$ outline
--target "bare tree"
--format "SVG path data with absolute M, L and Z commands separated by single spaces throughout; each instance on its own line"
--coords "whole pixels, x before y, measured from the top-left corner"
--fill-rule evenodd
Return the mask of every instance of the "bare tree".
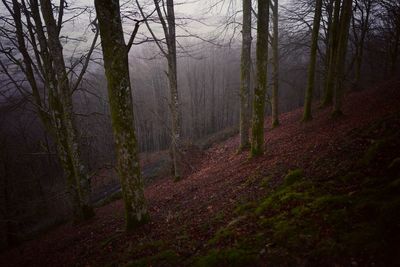
M 251 30 L 251 19 L 252 5 L 251 0 L 243 0 L 243 13 L 242 36 L 242 41 L 241 64 L 241 76 L 240 99 L 240 125 L 239 129 L 240 139 L 240 145 L 239 150 L 247 149 L 250 144 L 249 140 L 250 118 L 250 92 L 251 70 L 251 45 L 252 41 Z
M 68 73 L 73 70 L 73 66 L 68 72 L 64 60 L 63 50 L 60 40 L 60 32 L 63 21 L 63 11 L 65 7 L 65 1 L 60 2 L 59 12 L 57 22 L 54 17 L 52 3 L 48 0 L 40 0 L 40 6 L 38 0 L 31 0 L 28 7 L 24 0 L 20 2 L 16 0 L 8 1 L 2 0 L 13 22 L 14 26 L 9 23 L 7 25 L 15 29 L 15 35 L 11 34 L 12 30 L 4 28 L 0 32 L 3 38 L 8 40 L 8 44 L 1 44 L 0 51 L 10 64 L 1 64 L 2 71 L 18 92 L 33 103 L 45 129 L 50 133 L 57 145 L 57 150 L 68 184 L 68 189 L 73 201 L 74 219 L 79 220 L 89 218 L 94 214 L 89 202 L 90 186 L 86 169 L 83 165 L 80 154 L 80 149 L 77 138 L 77 132 L 75 120 L 73 115 L 72 94 L 79 86 L 86 71 L 91 54 L 95 46 L 97 38 L 96 34 L 89 52 L 83 59 L 83 63 L 77 78 L 74 82 L 68 77 Z M 29 85 L 29 90 L 24 83 L 19 83 L 16 77 L 11 74 L 15 71 L 22 73 Z M 18 50 L 19 54 L 13 53 L 14 48 Z M 9 18 L 3 17 L 1 20 L 5 21 Z M 22 61 L 19 60 L 18 56 L 22 56 Z
M 141 6 L 138 0 L 136 2 L 142 16 L 145 20 L 146 25 L 153 39 L 163 55 L 167 59 L 168 69 L 167 75 L 168 77 L 170 92 L 170 105 L 169 103 L 171 114 L 171 142 L 172 156 L 175 180 L 179 180 L 181 177 L 181 146 L 182 132 L 181 125 L 182 117 L 178 89 L 177 64 L 176 33 L 174 2 L 173 0 L 166 0 L 166 2 L 158 0 L 154 0 L 155 9 L 162 28 L 167 48 L 166 50 L 160 38 L 157 38 L 147 19 Z
M 318 40 L 320 25 L 321 16 L 322 10 L 322 0 L 317 0 L 316 2 L 314 18 L 311 44 L 310 59 L 308 71 L 308 79 L 304 106 L 303 121 L 307 121 L 312 119 L 311 108 L 313 98 L 313 94 L 315 83 L 315 71 L 317 58 Z
M 272 49 L 272 74 L 273 84 L 271 100 L 272 122 L 272 127 L 277 127 L 279 124 L 279 24 L 279 15 L 278 8 L 279 10 L 278 0 L 273 0 L 273 3 L 270 3 L 272 8 L 273 26 Z
M 349 29 L 351 20 L 352 12 L 352 0 L 347 0 L 349 1 L 344 1 L 341 13 L 340 19 L 339 38 L 337 52 L 336 57 L 337 55 L 335 70 L 335 94 L 333 111 L 333 115 L 337 116 L 342 114 L 341 107 L 342 109 L 342 102 L 344 86 L 345 74 L 345 68 L 347 48 L 348 43 Z

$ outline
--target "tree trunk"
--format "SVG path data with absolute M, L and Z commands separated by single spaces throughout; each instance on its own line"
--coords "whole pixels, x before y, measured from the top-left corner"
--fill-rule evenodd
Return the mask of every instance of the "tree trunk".
M 180 154 L 181 146 L 181 114 L 179 96 L 178 92 L 177 73 L 176 41 L 175 17 L 174 8 L 174 0 L 166 0 L 167 8 L 167 16 L 168 30 L 167 41 L 168 53 L 167 57 L 168 65 L 168 75 L 170 91 L 170 97 L 171 121 L 171 125 L 172 137 L 171 135 L 172 148 L 174 175 L 175 180 L 179 180 L 181 177 L 181 170 L 180 166 L 181 162 Z
M 279 125 L 279 53 L 278 40 L 279 36 L 278 27 L 278 0 L 274 0 L 273 11 L 273 38 L 272 42 L 273 62 L 273 84 L 271 108 L 272 108 L 272 127 L 275 127 Z
M 269 24 L 269 1 L 262 0 L 258 0 L 258 10 L 257 33 L 256 55 L 257 61 L 257 86 L 255 87 L 254 102 L 253 106 L 254 108 L 252 123 L 252 133 L 251 152 L 251 156 L 256 156 L 262 154 L 264 150 L 264 131 L 265 109 L 265 102 L 267 86 L 267 77 L 268 55 L 268 46 Z
M 338 35 L 340 18 L 340 12 L 341 0 L 335 0 L 334 11 L 332 22 L 332 25 L 330 25 L 331 31 L 329 35 L 329 43 L 330 49 L 329 47 L 328 63 L 327 78 L 325 86 L 324 95 L 322 102 L 322 106 L 327 106 L 332 104 L 333 100 L 334 83 L 335 79 L 336 58 L 338 42 Z
M 117 169 L 120 179 L 125 207 L 126 227 L 129 230 L 140 224 L 145 223 L 148 219 L 148 215 L 144 195 L 144 189 L 139 162 L 136 137 L 135 136 L 133 106 L 130 79 L 129 75 L 128 52 L 125 44 L 121 22 L 119 0 L 95 0 L 95 4 L 99 25 L 102 44 L 105 72 L 107 79 L 108 87 L 108 91 L 117 158 Z
M 366 3 L 365 10 L 366 14 L 365 15 L 365 20 L 364 18 L 364 14 L 361 18 L 360 25 L 361 30 L 360 34 L 359 43 L 357 44 L 355 64 L 355 78 L 354 82 L 357 86 L 359 84 L 361 75 L 362 61 L 364 52 L 364 48 L 366 35 L 369 29 L 369 21 L 371 10 L 372 4 L 372 0 L 368 0 Z M 363 7 L 359 8 L 362 9 Z
M 315 83 L 315 71 L 317 55 L 319 33 L 321 16 L 322 8 L 322 0 L 317 0 L 316 3 L 314 18 L 311 44 L 310 59 L 308 70 L 308 82 L 305 97 L 304 110 L 303 117 L 303 121 L 308 121 L 312 119 L 311 108 L 313 98 L 313 94 Z
M 243 0 L 243 15 L 242 38 L 241 67 L 241 76 L 240 99 L 240 145 L 239 150 L 247 149 L 249 146 L 250 110 L 250 101 L 249 97 L 250 91 L 251 64 L 251 45 L 252 41 L 251 32 L 251 0 Z
M 54 110 L 52 110 L 55 124 L 59 154 L 64 171 L 68 181 L 73 200 L 74 212 L 74 217 L 79 220 L 92 217 L 94 213 L 90 203 L 90 187 L 88 174 L 82 163 L 80 156 L 76 130 L 73 116 L 72 93 L 70 89 L 62 50 L 62 46 L 59 39 L 59 30 L 53 16 L 52 5 L 50 0 L 41 0 L 41 9 L 44 21 L 47 28 L 48 44 L 51 57 L 53 61 L 53 66 L 57 83 L 55 90 L 56 97 L 53 97 Z
M 339 42 L 338 47 L 337 58 L 336 62 L 337 62 L 335 73 L 336 80 L 335 83 L 335 101 L 333 111 L 333 115 L 337 116 L 342 114 L 341 108 L 342 106 L 343 90 L 343 86 L 345 78 L 345 67 L 347 47 L 348 41 L 350 24 L 352 12 L 352 0 L 347 0 L 349 1 L 344 1 L 341 14 L 340 21 Z

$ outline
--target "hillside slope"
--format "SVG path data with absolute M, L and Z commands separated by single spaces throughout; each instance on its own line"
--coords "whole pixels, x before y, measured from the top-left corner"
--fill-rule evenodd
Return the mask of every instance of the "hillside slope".
M 399 218 L 389 216 L 399 210 L 399 177 L 398 169 L 400 165 L 400 81 L 386 83 L 362 92 L 348 94 L 344 106 L 344 117 L 332 120 L 329 109 L 315 110 L 314 121 L 304 124 L 300 122 L 302 109 L 281 115 L 281 126 L 272 130 L 269 126 L 265 131 L 266 154 L 254 159 L 248 159 L 247 153 L 236 154 L 239 138 L 233 137 L 208 149 L 195 167 L 197 171 L 176 184 L 168 176 L 146 187 L 146 193 L 152 222 L 131 233 L 124 233 L 122 200 L 97 209 L 94 220 L 77 225 L 65 224 L 35 240 L 29 241 L 0 255 L 0 266 L 89 266 L 130 264 L 134 266 L 183 266 L 187 265 L 210 266 L 312 266 L 322 264 L 343 266 L 396 264 L 394 255 L 400 253 L 393 244 L 398 241 L 399 224 L 391 221 Z M 376 216 L 387 215 L 390 222 L 375 221 Z M 375 229 L 386 228 L 388 232 L 375 234 Z M 366 198 L 376 206 L 363 206 Z M 386 204 L 391 205 L 385 213 L 379 213 Z M 359 217 L 346 211 L 360 212 Z M 373 243 L 377 236 L 382 243 Z M 303 223 L 316 226 L 309 229 Z M 338 216 L 327 221 L 333 213 Z M 366 243 L 365 250 L 358 248 Z M 379 192 L 371 191 L 382 188 Z M 344 233 L 338 231 L 345 228 Z

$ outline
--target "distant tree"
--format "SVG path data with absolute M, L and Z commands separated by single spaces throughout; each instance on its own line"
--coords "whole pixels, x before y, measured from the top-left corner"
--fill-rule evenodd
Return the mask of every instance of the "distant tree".
M 313 97 L 313 93 L 315 85 L 315 71 L 317 58 L 318 40 L 319 35 L 320 23 L 322 11 L 322 0 L 317 0 L 316 2 L 314 16 L 311 44 L 310 58 L 308 70 L 308 77 L 306 93 L 305 98 L 303 118 L 303 122 L 312 119 L 311 108 Z
M 162 27 L 164 38 L 160 39 L 156 36 L 148 21 L 147 17 L 144 12 L 138 0 L 136 0 L 137 5 L 151 35 L 164 57 L 167 59 L 168 69 L 167 75 L 169 83 L 170 95 L 171 128 L 171 144 L 173 165 L 173 169 L 175 180 L 179 180 L 182 174 L 180 165 L 182 160 L 181 154 L 182 132 L 182 120 L 181 107 L 179 98 L 178 87 L 177 62 L 176 35 L 176 29 L 175 16 L 174 1 L 170 0 L 162 1 L 158 0 L 154 0 L 155 11 Z M 163 43 L 166 42 L 167 49 L 164 48 Z
M 398 69 L 399 54 L 400 42 L 400 2 L 397 0 L 381 0 L 380 3 L 381 11 L 379 14 L 380 20 L 382 24 L 379 28 L 383 37 L 385 45 L 387 61 L 386 64 L 386 74 L 391 76 L 395 75 Z
M 269 1 L 262 0 L 258 0 L 258 9 L 257 32 L 256 57 L 257 63 L 257 86 L 255 87 L 253 108 L 254 108 L 252 123 L 251 155 L 252 156 L 256 156 L 262 154 L 264 150 L 264 131 L 265 109 L 267 82 L 268 51 L 269 21 Z
M 273 4 L 271 5 L 272 9 L 273 17 L 273 26 L 272 49 L 272 65 L 273 69 L 272 70 L 273 86 L 271 99 L 272 121 L 272 127 L 275 127 L 279 125 L 279 45 L 278 47 L 279 41 L 279 26 L 278 28 L 279 21 L 278 4 L 278 0 L 273 0 Z
M 240 124 L 239 128 L 240 140 L 240 145 L 239 150 L 247 149 L 250 144 L 249 140 L 250 118 L 250 97 L 251 65 L 251 45 L 252 41 L 251 30 L 251 19 L 252 5 L 251 0 L 243 0 L 243 13 L 242 36 L 241 66 L 241 74 L 240 97 Z
M 330 53 L 326 57 L 327 62 L 326 79 L 324 86 L 325 86 L 324 90 L 324 94 L 321 105 L 323 106 L 327 106 L 332 104 L 333 100 L 335 73 L 337 54 L 337 49 L 339 40 L 339 26 L 340 20 L 341 0 L 335 0 L 334 4 L 333 13 L 333 17 L 330 21 L 331 24 L 327 26 L 329 30 L 328 35 L 329 38 L 328 43 L 329 48 L 326 50 Z
M 376 3 L 376 0 L 355 0 L 355 12 L 353 12 L 352 20 L 354 44 L 355 48 L 355 56 L 354 54 L 355 62 L 355 71 L 354 84 L 358 85 L 360 81 L 363 58 L 366 38 L 368 33 L 370 29 L 370 21 L 371 15 L 373 8 Z
M 95 0 L 95 4 L 99 25 L 103 54 L 104 65 L 108 86 L 108 91 L 117 158 L 117 169 L 121 182 L 123 198 L 125 206 L 126 228 L 129 230 L 140 224 L 144 223 L 149 219 L 144 196 L 144 189 L 139 162 L 134 126 L 134 120 L 131 85 L 129 75 L 128 52 L 128 48 L 125 44 L 121 20 L 119 1 L 113 0 Z
M 344 1 L 341 13 L 340 20 L 339 36 L 338 41 L 336 65 L 335 70 L 335 93 L 333 113 L 334 117 L 342 114 L 342 102 L 344 86 L 345 76 L 345 68 L 347 48 L 348 43 L 349 31 L 352 13 L 352 0 Z

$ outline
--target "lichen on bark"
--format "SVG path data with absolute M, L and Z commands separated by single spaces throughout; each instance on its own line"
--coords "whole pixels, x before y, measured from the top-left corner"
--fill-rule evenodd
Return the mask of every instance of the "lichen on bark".
M 145 223 L 149 219 L 144 194 L 144 187 L 140 169 L 134 125 L 134 121 L 132 93 L 129 75 L 128 52 L 124 39 L 121 21 L 119 1 L 111 0 L 106 1 L 96 0 L 95 5 L 99 23 L 102 44 L 104 64 L 108 87 L 108 92 L 117 160 L 117 171 L 120 179 L 125 209 L 126 226 L 127 230 L 134 228 L 139 225 Z
M 254 108 L 252 124 L 251 156 L 257 156 L 263 153 L 264 149 L 264 131 L 265 109 L 265 99 L 267 88 L 267 77 L 268 55 L 268 46 L 269 24 L 269 1 L 258 0 L 258 5 L 257 37 L 256 51 L 257 67 L 257 87 L 255 87 L 253 108 Z

